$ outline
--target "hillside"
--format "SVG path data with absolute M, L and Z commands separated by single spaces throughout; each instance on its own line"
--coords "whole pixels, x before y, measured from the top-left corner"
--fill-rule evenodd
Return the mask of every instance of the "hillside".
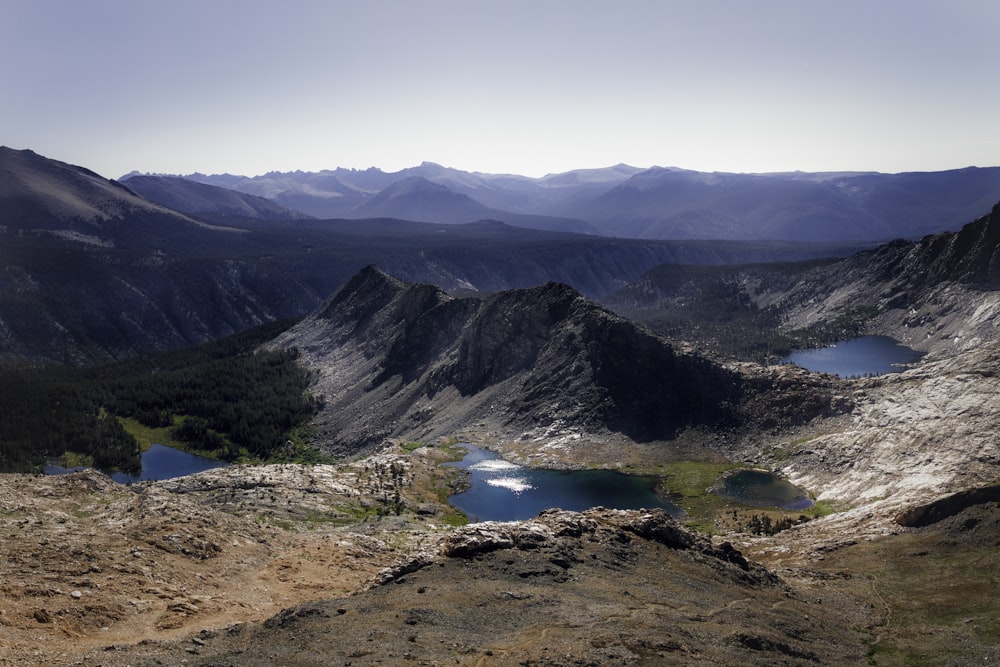
M 732 548 L 691 532 L 662 512 L 594 510 L 583 513 L 551 511 L 528 522 L 447 528 L 429 482 L 441 478 L 434 449 L 425 447 L 407 455 L 391 451 L 359 464 L 222 469 L 181 479 L 124 487 L 92 471 L 59 477 L 9 476 L 0 477 L 0 496 L 9 510 L 0 517 L 5 550 L 0 665 L 308 664 L 446 661 L 450 664 L 514 664 L 536 660 L 585 664 L 630 663 L 771 665 L 778 661 L 854 663 L 862 656 L 874 615 L 858 603 L 826 590 L 822 604 L 808 586 L 793 586 Z M 403 467 L 403 514 L 378 518 L 371 509 L 381 502 L 370 470 L 379 465 Z
M 304 213 L 286 208 L 269 199 L 176 177 L 144 175 L 135 174 L 124 177 L 120 182 L 128 188 L 146 199 L 180 212 L 198 217 L 228 217 L 276 220 L 297 220 L 308 216 Z
M 750 289 L 753 300 L 762 305 L 781 304 L 786 327 L 811 328 L 832 321 L 854 319 L 861 330 L 891 335 L 917 349 L 943 355 L 976 349 L 983 343 L 996 338 L 1000 299 L 1000 204 L 988 214 L 964 226 L 957 232 L 931 235 L 915 242 L 896 242 L 812 269 L 800 275 L 794 284 L 774 285 L 767 280 L 756 282 Z
M 638 280 L 605 298 L 606 305 L 665 334 L 701 344 L 724 356 L 777 360 L 792 348 L 833 342 L 866 333 L 888 334 L 916 349 L 942 354 L 974 349 L 984 341 L 995 338 L 1000 305 L 1000 204 L 987 214 L 956 231 L 930 235 L 917 241 L 898 240 L 845 258 L 795 263 L 689 267 L 667 264 L 652 269 Z
M 51 225 L 73 219 L 91 223 L 121 217 L 132 210 L 141 209 L 163 213 L 163 209 L 152 205 L 111 181 L 107 180 L 84 168 L 48 159 L 28 150 L 22 151 L 0 146 L 0 198 L 5 202 L 4 223 L 9 227 L 20 228 L 25 225 L 32 229 L 41 220 Z

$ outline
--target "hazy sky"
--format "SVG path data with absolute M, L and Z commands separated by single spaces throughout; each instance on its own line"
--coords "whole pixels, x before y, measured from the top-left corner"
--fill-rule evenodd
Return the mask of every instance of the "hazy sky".
M 0 144 L 85 166 L 114 179 L 129 171 L 239 173 L 375 166 L 391 172 L 427 160 L 466 170 L 533 175 L 626 162 L 635 166 L 669 165 L 708 171 L 857 170 L 902 171 L 1000 165 L 1000 3 L 996 0 L 648 0 L 478 1 L 470 0 L 0 0 Z

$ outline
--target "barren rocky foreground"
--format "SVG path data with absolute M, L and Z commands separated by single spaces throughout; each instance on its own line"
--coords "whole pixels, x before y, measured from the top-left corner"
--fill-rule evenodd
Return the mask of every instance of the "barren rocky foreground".
M 124 486 L 93 470 L 64 476 L 0 475 L 2 542 L 0 546 L 0 664 L 73 664 L 81 653 L 97 647 L 182 637 L 205 629 L 264 619 L 296 603 L 354 592 L 371 584 L 381 571 L 430 540 L 444 524 L 436 517 L 409 511 L 406 519 L 377 519 L 392 482 L 388 468 L 376 470 L 383 460 L 376 457 L 359 466 L 295 466 L 233 467 L 181 479 Z M 416 456 L 408 480 L 419 474 L 439 474 Z M 410 493 L 407 505 L 420 505 Z M 358 523 L 366 515 L 375 520 Z

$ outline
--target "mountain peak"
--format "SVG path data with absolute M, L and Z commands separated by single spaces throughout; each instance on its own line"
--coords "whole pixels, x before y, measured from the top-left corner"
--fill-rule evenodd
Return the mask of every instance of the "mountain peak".
M 365 217 L 385 217 L 434 222 L 442 222 L 450 224 L 471 222 L 486 217 L 490 217 L 494 212 L 467 195 L 456 192 L 445 185 L 439 184 L 418 175 L 410 175 L 394 182 L 360 205 L 352 212 Z
M 358 313 L 365 304 L 374 305 L 382 305 L 404 288 L 405 284 L 400 280 L 388 274 L 372 263 L 363 268 L 356 274 L 320 308 L 319 316 L 329 318 L 339 311 Z
M 415 194 L 432 193 L 453 193 L 450 189 L 443 185 L 433 182 L 422 176 L 416 175 L 412 175 L 396 181 L 381 191 L 376 197 L 395 197 Z

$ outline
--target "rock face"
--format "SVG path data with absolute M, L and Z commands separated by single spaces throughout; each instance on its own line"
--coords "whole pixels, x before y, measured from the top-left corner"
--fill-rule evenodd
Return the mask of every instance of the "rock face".
M 641 321 L 685 321 L 684 335 L 697 339 L 701 332 L 692 322 L 718 327 L 728 335 L 741 324 L 768 335 L 776 328 L 820 330 L 822 336 L 851 337 L 868 332 L 889 335 L 918 350 L 946 354 L 968 350 L 997 337 L 1000 309 L 1000 205 L 996 205 L 989 214 L 962 227 L 960 231 L 930 235 L 918 241 L 897 240 L 840 260 L 828 259 L 805 263 L 793 263 L 687 267 L 682 265 L 661 265 L 605 299 L 606 304 Z
M 584 538 L 595 542 L 612 540 L 628 541 L 632 536 L 652 541 L 674 550 L 690 550 L 734 564 L 747 572 L 752 572 L 759 582 L 777 583 L 777 578 L 759 566 L 753 565 L 727 542 L 716 547 L 708 537 L 683 528 L 677 521 L 662 510 L 643 512 L 599 508 L 581 513 L 554 509 L 542 512 L 535 521 L 515 522 L 488 522 L 472 524 L 455 530 L 443 540 L 441 552 L 447 557 L 474 558 L 503 549 L 527 550 L 560 548 L 560 538 Z
M 320 374 L 315 389 L 327 402 L 319 422 L 321 443 L 342 454 L 373 446 L 390 437 L 417 439 L 467 432 L 472 424 L 509 433 L 546 429 L 557 423 L 569 424 L 580 433 L 616 432 L 638 441 L 666 439 L 688 425 L 726 426 L 736 419 L 734 406 L 739 396 L 739 376 L 702 358 L 678 352 L 653 334 L 597 306 L 567 286 L 551 283 L 528 289 L 506 291 L 484 298 L 453 298 L 435 287 L 402 282 L 371 266 L 359 273 L 315 313 L 277 339 L 276 345 L 299 347 L 304 362 Z
M 1000 476 L 1000 441 L 995 430 L 1000 409 L 1000 341 L 993 341 L 976 350 L 938 361 L 930 361 L 906 372 L 852 382 L 856 407 L 849 422 L 838 430 L 799 444 L 780 466 L 793 482 L 814 490 L 820 498 L 856 505 L 885 499 L 894 503 L 915 502 L 934 496 L 989 484 Z
M 959 492 L 933 502 L 907 510 L 896 516 L 895 521 L 904 527 L 925 527 L 959 514 L 969 507 L 980 504 L 1000 502 L 1000 485 L 991 485 L 985 487 Z

